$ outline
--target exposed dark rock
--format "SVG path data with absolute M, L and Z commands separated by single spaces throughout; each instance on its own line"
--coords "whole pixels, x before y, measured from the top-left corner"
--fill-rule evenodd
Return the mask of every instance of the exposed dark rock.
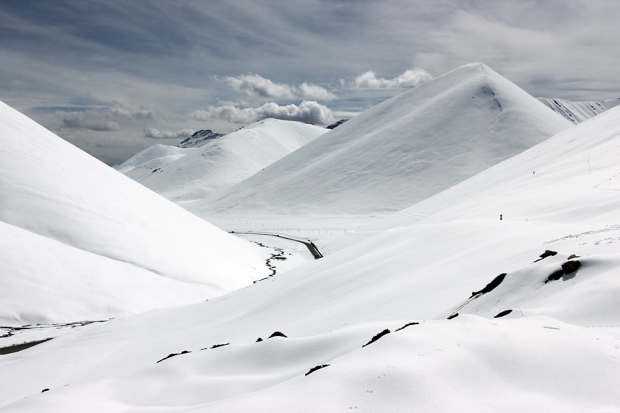
M 558 255 L 557 254 L 557 252 L 549 250 L 546 250 L 546 251 L 538 257 L 541 257 L 533 262 L 537 262 L 542 260 L 547 257 L 552 256 Z
M 506 310 L 502 311 L 495 316 L 493 317 L 496 318 L 500 318 L 505 316 L 511 313 L 513 311 L 510 309 L 508 310 Z
M 482 289 L 476 292 L 472 292 L 471 298 L 475 296 L 485 294 L 493 290 L 502 283 L 502 282 L 507 274 L 508 273 L 503 273 L 494 278 L 493 280 Z
M 322 365 L 316 366 L 310 369 L 305 375 L 306 376 L 307 376 L 312 373 L 323 368 L 330 366 L 330 364 L 324 364 L 326 365 Z
M 382 337 L 390 333 L 390 329 L 386 329 L 374 336 L 372 338 L 369 342 L 362 346 L 363 347 L 365 347 L 375 342 Z
M 580 261 L 576 260 L 574 261 L 568 261 L 563 264 L 562 265 L 562 269 L 564 273 L 565 274 L 569 274 L 575 272 L 579 269 L 581 265 Z
M 43 393 L 49 391 L 49 388 L 45 388 L 47 389 L 44 389 L 40 392 Z
M 455 313 L 451 315 L 446 319 L 450 320 L 459 316 L 459 313 Z
M 326 127 L 328 129 L 334 129 L 339 126 L 348 121 L 348 119 L 342 119 Z
M 549 275 L 545 281 L 545 284 L 551 281 L 559 280 L 564 274 L 563 270 L 559 269 L 561 270 L 558 270 Z
M 224 343 L 220 344 L 217 344 L 212 346 L 210 349 L 213 349 L 225 346 L 227 346 L 231 343 Z
M 415 325 L 419 325 L 419 322 L 410 322 L 399 328 L 394 331 L 396 332 L 402 330 L 410 326 Z
M 268 338 L 278 337 L 282 337 L 287 338 L 287 336 L 282 333 L 278 331 L 277 331 L 273 333 L 272 333 L 270 337 Z
M 574 254 L 571 254 L 567 259 L 569 260 L 577 258 L 578 258 L 580 257 Z
M 181 142 L 178 146 L 180 148 L 193 148 L 202 146 L 212 140 L 223 136 L 223 134 L 215 133 L 210 130 L 199 130 Z
M 577 260 L 571 261 L 566 262 L 562 264 L 561 269 L 556 271 L 549 275 L 545 281 L 545 284 L 551 281 L 559 280 L 563 275 L 571 274 L 577 271 L 581 267 L 581 262 Z
M 190 353 L 191 352 L 186 350 L 179 353 L 172 353 L 162 359 L 158 361 L 157 362 L 156 364 L 161 362 L 165 360 L 176 356 Z
M 261 342 L 264 340 L 260 337 L 255 341 L 257 342 Z

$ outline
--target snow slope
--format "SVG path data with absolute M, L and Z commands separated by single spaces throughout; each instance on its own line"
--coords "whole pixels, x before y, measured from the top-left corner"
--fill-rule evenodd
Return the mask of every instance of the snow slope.
M 620 164 L 620 108 L 616 108 L 566 131 L 455 186 L 331 246 L 333 252 L 322 259 L 208 302 L 158 311 L 83 328 L 20 353 L 0 358 L 0 400 L 7 405 L 0 412 L 52 411 L 137 412 L 159 409 L 166 412 L 381 411 L 470 411 L 545 412 L 620 411 L 620 394 L 616 385 L 620 377 L 620 281 L 616 275 L 620 262 Z M 582 267 L 547 281 L 568 261 L 579 261 Z M 494 289 L 488 287 L 499 274 L 506 274 Z M 276 330 L 289 336 L 267 338 Z M 539 261 L 546 249 L 557 252 Z M 502 318 L 494 318 L 506 310 L 513 310 Z
M 159 165 L 148 173 L 138 176 L 128 172 L 128 175 L 147 187 L 175 202 L 209 198 L 214 194 L 228 188 L 254 174 L 274 162 L 325 133 L 328 129 L 298 122 L 269 119 L 265 119 L 232 133 L 211 141 L 181 158 L 166 164 Z
M 580 123 L 614 107 L 620 105 L 620 98 L 594 101 L 580 101 L 574 102 L 562 99 L 552 98 L 538 98 L 541 102 L 557 113 L 564 117 L 575 124 Z
M 0 306 L 0 324 L 16 325 L 30 323 L 76 321 L 85 317 L 105 318 L 169 305 L 199 301 L 245 286 L 268 273 L 264 263 L 268 255 L 264 249 L 221 231 L 96 160 L 6 105 L 0 102 L 0 228 L 3 245 L 0 272 L 1 295 Z
M 156 144 L 142 151 L 130 158 L 120 165 L 116 166 L 115 169 L 128 176 L 134 180 L 139 181 L 155 171 L 172 162 L 179 159 L 188 154 L 197 151 L 197 148 L 180 148 L 166 145 Z
M 550 110 L 518 87 L 483 64 L 476 63 L 464 66 L 373 107 L 230 189 L 214 202 L 191 206 L 190 210 L 205 215 L 214 212 L 252 213 L 258 211 L 282 214 L 354 214 L 383 213 L 399 210 L 431 196 L 570 127 L 570 123 Z

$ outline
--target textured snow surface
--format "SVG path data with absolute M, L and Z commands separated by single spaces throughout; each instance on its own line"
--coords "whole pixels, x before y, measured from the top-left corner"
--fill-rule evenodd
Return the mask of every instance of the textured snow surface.
M 270 119 L 266 119 L 214 140 L 196 149 L 174 149 L 184 151 L 187 155 L 175 160 L 157 165 L 151 164 L 155 159 L 143 164 L 141 168 L 150 169 L 148 173 L 137 174 L 132 171 L 128 175 L 147 187 L 175 202 L 180 202 L 201 199 L 207 199 L 215 194 L 236 184 L 325 133 L 328 129 L 298 122 Z M 151 155 L 158 160 L 162 159 L 157 148 L 149 148 L 127 161 L 129 162 L 135 158 L 148 160 Z
M 200 304 L 164 309 L 80 328 L 27 350 L 0 358 L 0 411 L 117 412 L 257 412 L 414 411 L 603 412 L 620 410 L 620 303 L 619 252 L 620 238 L 620 107 L 573 127 L 451 188 L 390 217 L 330 243 L 330 254 L 283 274 Z M 548 281 L 568 261 L 580 261 L 580 268 Z M 487 293 L 471 294 L 483 290 L 502 273 L 502 281 Z M 362 347 L 387 329 L 388 333 L 369 345 Z M 276 330 L 289 337 L 268 338 Z M 537 260 L 547 249 L 557 253 Z M 315 366 L 325 367 L 305 375 Z
M 574 102 L 562 99 L 552 98 L 537 98 L 543 103 L 554 111 L 575 124 L 580 123 L 604 112 L 616 106 L 620 105 L 620 98 L 594 101 L 580 101 Z
M 202 215 L 213 213 L 253 213 L 260 211 L 298 215 L 305 213 L 323 214 L 356 214 L 397 211 L 429 197 L 572 126 L 569 122 L 485 65 L 476 63 L 464 66 L 373 107 L 228 190 L 217 200 L 187 208 Z
M 0 273 L 0 323 L 10 325 L 45 322 L 76 321 L 89 317 L 100 319 L 169 305 L 200 301 L 247 285 L 268 274 L 264 261 L 269 255 L 265 249 L 228 234 L 189 213 L 91 157 L 6 105 L 0 102 L 0 229 L 3 246 Z

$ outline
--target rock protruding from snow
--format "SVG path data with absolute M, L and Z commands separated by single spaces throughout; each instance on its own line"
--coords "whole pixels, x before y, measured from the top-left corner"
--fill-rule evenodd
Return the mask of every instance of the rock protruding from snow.
M 212 140 L 217 139 L 225 134 L 216 133 L 210 130 L 199 130 L 186 139 L 179 143 L 178 148 L 195 148 L 203 146 Z
M 350 119 L 342 119 L 334 123 L 327 126 L 326 128 L 332 130 L 330 129 L 334 129 L 339 126 L 348 121 Z
M 400 210 L 429 197 L 539 143 L 572 125 L 521 89 L 483 64 L 477 63 L 464 66 L 386 101 L 366 111 L 225 192 L 221 198 L 203 208 L 204 212 L 223 210 L 242 213 L 259 209 L 265 212 L 289 214 L 312 213 L 325 215 L 383 213 Z
M 554 111 L 573 123 L 577 124 L 600 114 L 616 106 L 620 105 L 620 98 L 592 101 L 580 101 L 574 102 L 562 99 L 554 98 L 541 98 L 539 100 Z

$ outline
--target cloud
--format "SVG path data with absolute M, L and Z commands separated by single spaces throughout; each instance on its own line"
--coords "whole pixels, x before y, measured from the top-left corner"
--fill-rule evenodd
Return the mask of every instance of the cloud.
M 274 82 L 259 75 L 251 74 L 247 74 L 234 77 L 226 77 L 222 80 L 234 90 L 252 96 L 264 98 L 292 100 L 297 98 L 308 99 L 331 100 L 335 98 L 335 95 L 324 88 L 320 86 L 304 82 L 298 87 L 285 84 L 279 84 Z
M 187 137 L 191 135 L 194 131 L 189 129 L 184 129 L 176 132 L 170 131 L 160 131 L 154 128 L 150 128 L 150 129 L 146 131 L 144 137 L 148 138 L 157 139 L 178 139 Z
M 61 127 L 69 129 L 85 129 L 95 131 L 116 131 L 120 130 L 118 123 L 104 119 L 92 119 L 83 113 L 71 113 L 63 118 Z
M 314 124 L 320 124 L 325 125 L 335 121 L 331 110 L 315 101 L 303 101 L 299 106 L 292 104 L 281 106 L 273 102 L 267 103 L 257 108 L 238 108 L 234 106 L 227 106 L 211 107 L 207 110 L 197 111 L 193 114 L 196 120 L 204 121 L 217 119 L 240 124 L 246 124 L 267 118 L 271 118 L 296 121 Z
M 129 109 L 121 106 L 117 106 L 119 107 L 114 107 L 110 109 L 111 114 L 122 117 L 138 119 L 151 119 L 154 114 L 153 110 L 145 107 L 141 107 L 136 110 Z
M 391 79 L 381 78 L 377 78 L 373 71 L 368 71 L 356 77 L 353 82 L 348 82 L 349 87 L 352 87 L 358 89 L 384 89 L 407 88 L 415 87 L 432 79 L 432 76 L 425 70 L 418 68 L 412 68 L 414 69 L 409 69 L 397 77 Z

